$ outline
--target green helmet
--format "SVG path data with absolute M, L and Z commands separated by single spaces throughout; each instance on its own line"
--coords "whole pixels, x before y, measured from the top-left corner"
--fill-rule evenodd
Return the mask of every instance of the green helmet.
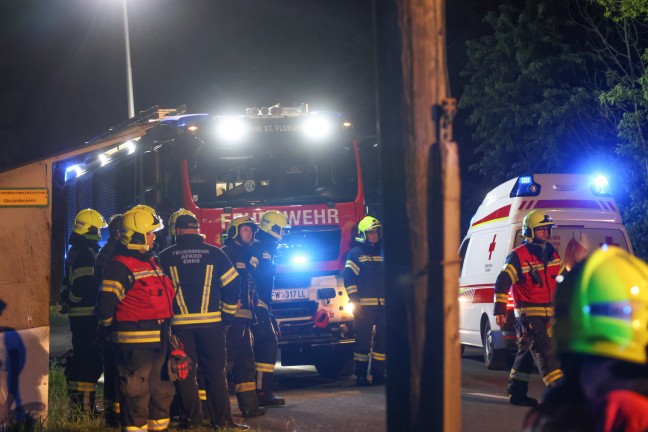
M 90 240 L 100 240 L 101 238 L 100 230 L 107 227 L 106 221 L 98 211 L 89 208 L 79 211 L 74 220 L 73 232 L 83 236 Z
M 575 267 L 557 287 L 555 301 L 555 318 L 554 333 L 559 353 L 572 352 L 606 357 L 641 364 L 647 364 L 648 328 L 648 265 L 639 259 L 616 247 L 605 247 L 598 249 L 584 261 Z
M 524 217 L 523 223 L 522 236 L 531 241 L 534 237 L 534 230 L 540 227 L 547 226 L 550 228 L 556 227 L 555 226 L 553 219 L 548 215 L 538 210 L 533 210 Z
M 366 232 L 375 230 L 378 231 L 379 239 L 382 235 L 382 226 L 380 222 L 375 218 L 370 216 L 367 216 L 361 220 L 358 225 L 358 231 L 359 237 L 356 237 L 356 241 L 363 243 L 366 241 Z

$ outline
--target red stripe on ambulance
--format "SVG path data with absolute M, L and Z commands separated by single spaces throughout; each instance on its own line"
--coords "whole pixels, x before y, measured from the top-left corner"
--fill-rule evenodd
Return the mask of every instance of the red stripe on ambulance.
M 475 226 L 487 222 L 498 219 L 504 218 L 509 216 L 511 206 L 510 204 L 500 208 L 481 219 L 473 223 L 472 226 Z

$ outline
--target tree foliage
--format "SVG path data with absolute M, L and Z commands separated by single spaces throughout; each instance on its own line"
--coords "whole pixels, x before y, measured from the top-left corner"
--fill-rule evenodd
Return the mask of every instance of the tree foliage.
M 492 29 L 492 34 L 468 42 L 468 63 L 461 75 L 469 79 L 459 106 L 470 109 L 469 122 L 474 128 L 473 138 L 479 143 L 475 151 L 482 157 L 469 168 L 497 181 L 525 173 L 584 170 L 597 160 L 607 159 L 612 153 L 613 125 L 608 112 L 597 102 L 598 90 L 605 82 L 605 75 L 596 70 L 596 55 L 585 47 L 585 42 L 580 35 L 582 28 L 572 17 L 568 6 L 559 0 L 530 0 L 520 7 L 513 3 L 505 3 L 485 17 L 485 21 Z M 587 155 L 589 164 L 583 160 L 583 155 Z

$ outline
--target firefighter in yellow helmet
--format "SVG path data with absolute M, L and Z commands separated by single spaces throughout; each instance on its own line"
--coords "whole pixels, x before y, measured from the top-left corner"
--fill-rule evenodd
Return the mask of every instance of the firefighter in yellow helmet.
M 192 369 L 186 379 L 175 383 L 187 420 L 183 427 L 201 427 L 203 417 L 210 417 L 212 426 L 217 429 L 231 428 L 248 429 L 245 425 L 236 424 L 231 417 L 231 409 L 225 374 L 226 362 L 225 327 L 233 319 L 239 298 L 240 282 L 237 271 L 224 253 L 217 247 L 206 243 L 204 237 L 200 232 L 200 222 L 190 210 L 180 209 L 170 217 L 168 231 L 175 243 L 161 252 L 159 256 L 162 267 L 172 278 L 177 294 L 173 307 L 174 316 L 171 322 L 174 334 L 183 342 L 187 354 L 198 367 L 204 383 L 207 412 L 202 412 L 196 378 L 196 370 Z
M 558 286 L 556 293 L 555 338 L 565 377 L 559 386 L 549 389 L 541 405 L 528 414 L 524 431 L 648 431 L 648 264 L 618 248 L 605 246 L 596 251 L 582 263 L 576 265 Z
M 113 327 L 112 338 L 118 381 L 122 430 L 167 430 L 169 423 L 169 410 L 174 391 L 173 385 L 163 370 L 169 347 L 169 321 L 173 314 L 172 305 L 175 293 L 171 280 L 164 274 L 152 251 L 156 232 L 163 228 L 162 220 L 156 215 L 144 210 L 136 209 L 125 212 L 121 218 L 119 244 L 112 259 L 105 270 L 98 302 L 95 311 L 102 325 Z
M 277 326 L 271 312 L 272 294 L 276 272 L 274 259 L 283 236 L 283 230 L 288 227 L 288 219 L 283 212 L 276 210 L 269 210 L 261 215 L 259 230 L 256 234 L 256 241 L 252 246 L 252 252 L 258 260 L 258 264 L 254 274 L 258 296 L 258 303 L 254 309 L 256 321 L 252 329 L 257 378 L 257 394 L 260 405 L 268 407 L 285 405 L 285 399 L 274 394 L 274 370 L 278 351 Z
M 509 401 L 512 405 L 525 406 L 537 406 L 537 400 L 528 396 L 528 381 L 535 362 L 546 386 L 556 385 L 562 374 L 559 363 L 555 355 L 547 329 L 553 314 L 554 293 L 562 262 L 558 253 L 549 241 L 554 223 L 550 216 L 538 210 L 533 210 L 524 217 L 521 236 L 526 240 L 507 256 L 504 266 L 496 280 L 495 291 L 494 315 L 499 326 L 504 327 L 507 321 L 506 308 L 509 291 L 512 287 L 516 319 L 515 326 L 518 350 L 509 377 L 507 390 L 510 396 Z
M 101 229 L 107 226 L 102 214 L 92 209 L 85 209 L 78 212 L 75 218 L 72 232 L 69 239 L 70 248 L 67 253 L 60 301 L 62 312 L 67 312 L 72 336 L 73 356 L 66 369 L 67 386 L 72 406 L 79 410 L 95 412 L 96 386 L 102 372 L 102 363 L 101 350 L 95 343 L 97 324 L 93 311 L 98 295 L 98 282 L 95 278 L 94 271 L 101 233 Z
M 368 215 L 359 222 L 356 241 L 360 244 L 349 251 L 343 275 L 345 288 L 354 307 L 354 328 L 356 335 L 356 341 L 354 353 L 356 382 L 360 386 L 370 385 L 367 375 L 370 355 L 372 384 L 376 385 L 385 384 L 385 365 L 386 361 L 385 338 L 385 291 L 383 274 L 384 270 L 382 243 L 382 225 L 377 219 Z M 375 325 L 375 331 L 373 349 L 371 345 L 372 331 Z
M 252 254 L 251 248 L 257 228 L 255 221 L 247 216 L 237 216 L 232 219 L 228 226 L 225 244 L 222 249 L 237 270 L 241 282 L 240 297 L 240 307 L 227 330 L 227 371 L 232 374 L 239 406 L 243 417 L 253 417 L 265 414 L 265 409 L 259 405 L 255 375 L 255 361 L 251 337 L 251 326 L 254 320 L 253 310 L 258 305 L 258 299 L 254 277 L 254 273 L 259 260 Z

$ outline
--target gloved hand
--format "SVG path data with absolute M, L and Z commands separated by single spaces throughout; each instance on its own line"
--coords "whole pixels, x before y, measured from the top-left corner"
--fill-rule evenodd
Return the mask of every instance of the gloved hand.
M 192 365 L 191 359 L 187 355 L 184 350 L 184 346 L 177 336 L 173 335 L 170 338 L 169 375 L 172 381 L 181 381 L 187 378 L 191 369 Z

